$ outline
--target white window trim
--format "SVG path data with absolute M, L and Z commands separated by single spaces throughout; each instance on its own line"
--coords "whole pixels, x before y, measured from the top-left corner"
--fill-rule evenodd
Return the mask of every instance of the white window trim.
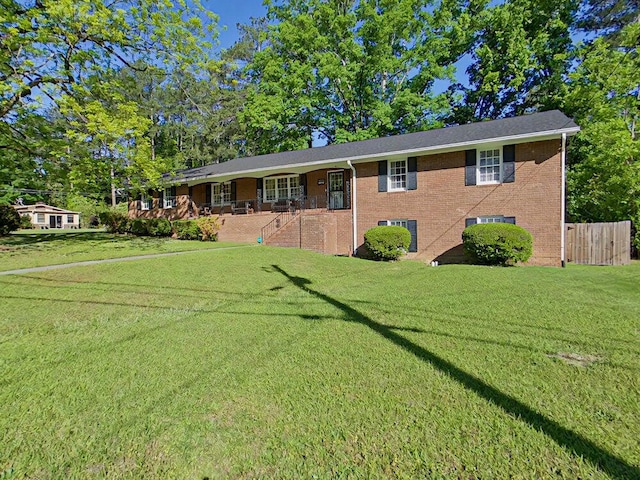
M 43 213 L 35 213 L 36 219 L 36 223 L 46 223 L 46 215 Z M 39 219 L 42 218 L 42 220 Z M 41 215 L 42 217 L 39 216 Z
M 152 201 L 152 197 L 148 197 L 150 196 L 143 194 L 142 193 L 140 202 L 141 201 L 140 206 L 141 204 L 141 210 L 146 211 L 151 209 Z
M 165 209 L 177 208 L 177 194 L 176 196 L 172 196 L 170 195 L 171 189 L 171 187 L 167 187 L 164 189 L 163 202 L 164 204 L 163 207 Z
M 385 221 L 387 222 L 387 226 L 401 226 L 408 229 L 408 219 L 393 219 Z
M 226 182 L 213 183 L 210 187 L 211 189 L 211 206 L 220 206 L 231 205 L 232 201 L 231 200 L 231 182 L 230 181 Z M 222 188 L 227 185 L 229 186 L 229 201 L 222 200 L 221 194 L 214 193 L 214 187 L 219 186 Z M 224 190 L 221 190 L 223 195 L 224 194 Z
M 295 174 L 293 175 L 286 175 L 266 177 L 263 180 L 263 203 L 272 203 L 281 200 L 295 198 L 299 196 L 299 191 L 300 184 L 292 188 L 291 183 L 291 179 L 294 178 L 299 179 L 299 175 Z M 282 179 L 287 178 L 287 190 L 288 196 L 281 198 L 278 195 L 278 179 Z M 275 199 L 267 200 L 267 192 L 266 181 L 275 181 Z
M 477 217 L 476 220 L 477 224 L 499 223 L 505 223 L 505 216 L 501 215 L 487 215 L 489 216 L 485 216 Z
M 484 145 L 481 149 L 477 149 L 476 156 L 476 185 L 495 185 L 503 183 L 503 164 L 504 158 L 503 149 L 503 145 Z M 481 181 L 480 160 L 480 153 L 484 151 L 492 151 L 495 150 L 499 150 L 499 162 L 498 166 L 499 170 L 499 180 Z
M 394 192 L 407 191 L 408 169 L 408 159 L 396 159 L 392 160 L 387 160 L 387 192 Z M 392 183 L 391 166 L 392 162 L 396 163 L 399 162 L 404 162 L 405 168 L 405 174 L 404 172 L 405 180 L 405 187 L 395 188 L 392 187 Z

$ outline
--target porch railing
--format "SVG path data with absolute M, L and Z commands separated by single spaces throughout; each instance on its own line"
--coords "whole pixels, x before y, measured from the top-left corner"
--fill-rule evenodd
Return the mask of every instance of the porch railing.
M 283 213 L 304 210 L 326 209 L 328 205 L 326 196 L 301 196 L 301 197 L 282 199 L 270 202 L 266 202 L 261 199 L 256 199 L 238 200 L 221 204 L 201 203 L 195 204 L 195 211 L 200 215 L 240 214 L 247 214 L 264 212 Z

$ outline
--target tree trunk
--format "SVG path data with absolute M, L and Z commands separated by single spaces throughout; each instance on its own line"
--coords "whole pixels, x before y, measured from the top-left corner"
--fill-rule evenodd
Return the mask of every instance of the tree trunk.
M 115 173 L 113 167 L 110 168 L 111 188 L 111 201 L 112 207 L 116 207 L 116 198 L 115 177 Z

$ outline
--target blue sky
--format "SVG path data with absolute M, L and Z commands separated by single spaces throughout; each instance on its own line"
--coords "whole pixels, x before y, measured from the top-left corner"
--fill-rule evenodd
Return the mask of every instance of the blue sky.
M 238 32 L 236 26 L 237 23 L 247 24 L 250 18 L 264 16 L 266 13 L 266 9 L 263 5 L 261 0 L 202 0 L 203 6 L 220 16 L 219 23 L 219 39 L 221 48 L 227 48 L 231 46 L 238 37 Z M 222 28 L 226 25 L 226 29 Z

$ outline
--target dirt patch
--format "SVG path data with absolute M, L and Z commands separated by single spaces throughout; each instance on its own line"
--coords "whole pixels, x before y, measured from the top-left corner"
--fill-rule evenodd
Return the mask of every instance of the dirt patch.
M 12 249 L 12 248 L 7 246 L 1 245 L 0 246 L 0 252 L 9 251 L 13 250 Z
M 553 358 L 557 358 L 570 365 L 581 367 L 586 367 L 592 364 L 601 360 L 601 357 L 593 355 L 587 355 L 572 353 L 559 352 L 554 354 L 547 354 L 548 357 Z

